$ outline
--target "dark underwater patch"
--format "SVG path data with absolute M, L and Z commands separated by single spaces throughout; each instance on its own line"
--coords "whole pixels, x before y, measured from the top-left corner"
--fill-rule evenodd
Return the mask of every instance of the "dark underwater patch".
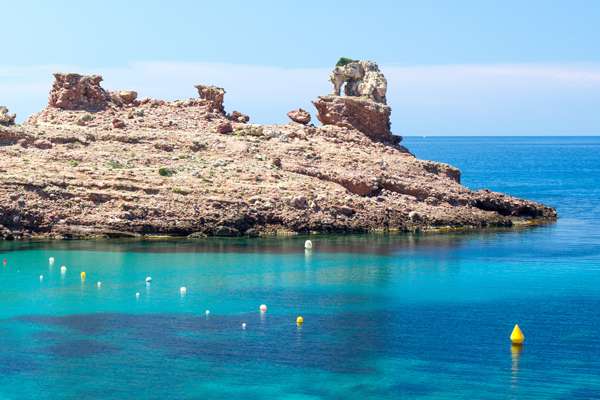
M 64 340 L 60 342 L 40 349 L 43 352 L 56 357 L 65 358 L 74 358 L 87 357 L 101 354 L 114 353 L 119 350 L 115 347 L 96 340 L 86 339 L 76 339 L 74 340 Z

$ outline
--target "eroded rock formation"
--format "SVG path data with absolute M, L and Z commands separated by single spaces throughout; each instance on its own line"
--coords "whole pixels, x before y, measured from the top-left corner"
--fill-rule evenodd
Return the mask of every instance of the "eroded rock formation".
M 387 81 L 375 62 L 362 60 L 353 60 L 341 58 L 329 77 L 333 85 L 333 95 L 339 96 L 342 88 L 344 89 L 344 94 L 348 96 L 365 97 L 379 103 L 386 104 Z
M 49 106 L 67 110 L 80 110 L 97 111 L 105 109 L 111 98 L 109 93 L 100 86 L 100 82 L 103 80 L 101 76 L 97 75 L 84 76 L 76 73 L 54 73 L 55 80 L 49 96 Z
M 206 100 L 208 103 L 209 108 L 213 111 L 220 113 L 225 113 L 223 102 L 224 102 L 225 89 L 219 87 L 206 85 L 195 85 L 196 88 L 201 99 Z
M 330 80 L 333 84 L 333 95 L 320 97 L 313 102 L 318 112 L 317 117 L 322 124 L 357 129 L 372 139 L 386 143 L 397 143 L 401 142 L 401 137 L 392 135 L 390 118 L 391 109 L 386 103 L 387 82 L 376 63 L 369 61 L 360 61 L 341 58 L 330 76 Z M 343 87 L 345 96 L 340 96 L 340 92 Z
M 253 236 L 263 234 L 329 232 L 408 231 L 537 224 L 557 218 L 555 210 L 540 204 L 489 191 L 471 191 L 460 184 L 460 170 L 446 164 L 419 160 L 403 148 L 390 142 L 388 106 L 364 96 L 324 96 L 314 103 L 326 124 L 321 127 L 299 124 L 271 125 L 250 125 L 223 113 L 223 89 L 201 86 L 201 98 L 172 101 L 119 96 L 128 105 L 119 105 L 98 85 L 101 79 L 70 74 L 58 74 L 49 106 L 20 125 L 0 128 L 0 236 L 8 239 L 35 236 L 60 238 L 102 236 L 135 236 L 148 234 Z
M 16 114 L 10 114 L 8 108 L 4 106 L 0 106 L 0 125 L 5 126 L 10 126 L 15 124 Z

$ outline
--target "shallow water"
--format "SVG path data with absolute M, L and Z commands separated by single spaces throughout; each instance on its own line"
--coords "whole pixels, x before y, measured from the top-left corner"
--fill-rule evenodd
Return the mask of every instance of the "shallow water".
M 425 236 L 342 236 L 313 238 L 314 250 L 307 254 L 302 247 L 305 238 L 144 242 L 111 241 L 36 243 L 0 242 L 0 256 L 8 261 L 0 270 L 0 399 L 142 398 L 157 399 L 207 398 L 288 399 L 344 398 L 487 399 L 600 399 L 600 207 L 600 138 L 407 138 L 406 144 L 418 157 L 446 161 L 462 169 L 464 183 L 473 188 L 487 187 L 557 206 L 561 219 L 555 224 L 528 230 Z M 517 321 L 527 337 L 523 349 L 511 348 L 507 335 Z M 296 315 L 304 316 L 305 324 L 299 329 L 295 324 Z M 263 317 L 257 310 L 262 302 L 270 308 Z M 143 281 L 148 274 L 154 279 L 149 287 Z M 179 287 L 187 286 L 187 295 L 181 297 Z M 50 255 L 56 258 L 54 266 L 47 265 Z M 63 276 L 59 271 L 62 264 L 69 268 Z M 86 271 L 87 277 L 83 284 L 79 272 Z

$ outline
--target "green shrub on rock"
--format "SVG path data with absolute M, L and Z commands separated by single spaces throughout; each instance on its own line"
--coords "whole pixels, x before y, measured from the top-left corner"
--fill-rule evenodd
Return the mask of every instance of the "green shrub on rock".
M 172 169 L 167 167 L 160 167 L 158 171 L 159 175 L 163 176 L 164 177 L 168 177 L 172 176 L 176 173 L 175 170 Z
M 356 60 L 345 57 L 340 57 L 336 64 L 336 67 L 341 67 L 353 62 L 358 61 Z
M 121 169 L 125 167 L 125 165 L 119 161 L 115 160 L 109 160 L 107 163 L 108 167 L 111 169 Z

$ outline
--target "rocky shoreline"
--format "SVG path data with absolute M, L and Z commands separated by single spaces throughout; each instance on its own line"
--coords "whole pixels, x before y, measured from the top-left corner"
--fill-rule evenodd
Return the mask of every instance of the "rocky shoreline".
M 251 125 L 249 116 L 237 111 L 226 114 L 224 104 L 225 89 L 197 84 L 198 98 L 174 101 L 138 99 L 135 91 L 108 92 L 101 85 L 102 77 L 73 74 L 56 74 L 47 107 L 18 126 L 7 109 L 0 107 L 0 239 L 116 237 L 164 235 L 197 237 L 210 236 L 251 236 L 306 233 L 395 232 L 436 231 L 534 225 L 556 220 L 556 210 L 541 204 L 485 190 L 472 191 L 460 184 L 460 171 L 450 165 L 416 159 L 391 132 L 389 120 L 391 109 L 385 102 L 386 82 L 375 63 L 349 60 L 333 71 L 334 94 L 318 98 L 314 103 L 322 126 L 310 125 L 311 115 L 303 109 L 289 111 L 290 123 L 281 125 Z

